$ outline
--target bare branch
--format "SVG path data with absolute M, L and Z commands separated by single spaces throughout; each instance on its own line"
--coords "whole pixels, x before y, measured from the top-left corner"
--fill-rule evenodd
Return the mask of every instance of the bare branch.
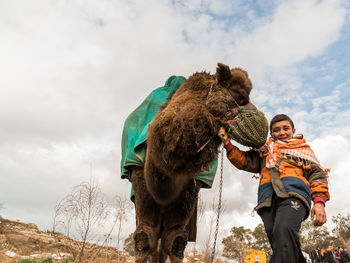
M 65 229 L 68 236 L 70 236 L 72 227 L 74 228 L 74 232 L 78 235 L 82 245 L 76 260 L 81 263 L 84 252 L 85 246 L 87 242 L 95 239 L 97 235 L 96 230 L 99 226 L 103 225 L 109 214 L 109 208 L 105 199 L 106 199 L 99 186 L 94 180 L 88 182 L 84 182 L 74 187 L 72 193 L 68 195 L 64 198 L 55 206 L 53 218 L 54 218 L 54 231 L 57 226 L 63 226 Z

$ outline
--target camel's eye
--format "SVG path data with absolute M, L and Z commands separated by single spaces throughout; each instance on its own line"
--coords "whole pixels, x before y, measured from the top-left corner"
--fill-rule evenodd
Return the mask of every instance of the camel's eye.
M 247 101 L 247 99 L 242 95 L 240 95 L 237 97 L 238 103 L 240 106 L 247 104 L 249 101 Z

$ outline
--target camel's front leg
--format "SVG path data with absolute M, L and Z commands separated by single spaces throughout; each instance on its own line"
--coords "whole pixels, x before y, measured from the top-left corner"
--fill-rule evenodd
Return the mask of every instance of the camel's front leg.
M 158 253 L 157 249 L 160 229 L 160 224 L 161 220 L 160 213 L 160 208 L 158 204 L 154 201 L 147 191 L 145 181 L 143 175 L 143 167 L 133 167 L 131 174 L 131 179 L 134 190 L 135 201 L 136 223 L 136 231 L 134 232 L 134 236 L 136 256 L 136 263 L 146 263 L 148 259 L 150 263 L 158 263 Z
M 192 217 L 192 216 L 196 217 L 195 213 L 197 204 L 198 193 L 200 188 L 194 181 L 189 182 L 185 189 L 182 192 L 175 202 L 170 205 L 165 209 L 164 214 L 162 237 L 162 249 L 165 253 L 169 255 L 171 263 L 182 263 L 184 256 L 184 251 L 186 247 L 189 236 L 189 232 L 187 227 Z M 195 220 L 197 218 L 192 218 Z M 191 237 L 195 239 L 195 237 Z

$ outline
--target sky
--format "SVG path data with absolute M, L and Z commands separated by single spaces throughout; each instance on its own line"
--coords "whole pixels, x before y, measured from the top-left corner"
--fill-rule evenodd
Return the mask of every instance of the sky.
M 0 212 L 4 218 L 37 224 L 41 230 L 52 229 L 52 215 L 55 204 L 72 191 L 74 186 L 95 177 L 106 196 L 129 196 L 130 182 L 120 179 L 121 138 L 124 121 L 152 90 L 162 86 L 170 75 L 189 76 L 196 72 L 204 71 L 214 74 L 218 62 L 246 69 L 253 84 L 250 100 L 270 119 L 277 113 L 289 114 L 294 121 L 297 132 L 303 134 L 323 166 L 331 169 L 329 184 L 331 199 L 326 206 L 328 218 L 327 226 L 331 227 L 331 216 L 350 214 L 350 199 L 346 197 L 350 188 L 349 168 L 350 156 L 350 2 L 345 0 L 268 0 L 264 1 L 242 0 L 189 0 L 185 1 L 171 0 L 68 0 L 1 0 L 0 6 L 0 202 L 4 207 Z M 250 174 L 236 170 L 224 157 L 223 192 L 224 212 L 220 219 L 218 243 L 227 235 L 233 226 L 242 226 L 252 229 L 262 221 L 251 213 L 256 204 L 258 181 Z M 213 200 L 219 200 L 219 172 L 211 190 L 201 190 L 201 197 L 207 205 Z M 135 228 L 132 210 L 123 228 L 122 237 L 128 236 Z M 207 236 L 206 227 L 199 227 L 198 243 L 203 243 Z M 204 216 L 198 226 L 208 224 Z

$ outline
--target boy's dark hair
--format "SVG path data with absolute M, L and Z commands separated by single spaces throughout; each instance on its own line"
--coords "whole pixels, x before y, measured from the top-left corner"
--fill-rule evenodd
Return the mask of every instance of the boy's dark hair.
M 272 132 L 272 128 L 273 124 L 274 124 L 281 121 L 289 121 L 292 127 L 293 130 L 294 128 L 294 124 L 291 118 L 288 116 L 284 114 L 279 114 L 275 115 L 272 119 L 270 123 L 270 132 Z

